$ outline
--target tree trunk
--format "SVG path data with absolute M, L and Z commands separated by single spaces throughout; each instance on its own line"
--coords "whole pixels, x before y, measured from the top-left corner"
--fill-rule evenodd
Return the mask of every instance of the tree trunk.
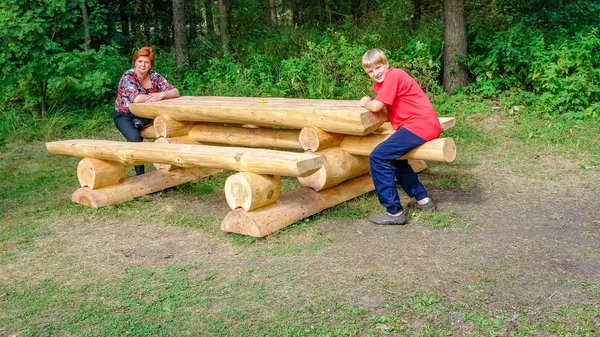
M 143 0 L 136 0 L 134 14 L 132 17 L 132 26 L 134 31 L 134 35 L 132 41 L 136 41 L 142 45 L 148 45 L 149 38 L 146 34 L 145 27 L 144 23 L 142 19 L 145 15 L 144 2 Z
M 91 49 L 90 48 L 91 42 L 91 37 L 89 27 L 89 19 L 87 11 L 87 7 L 85 1 L 81 1 L 80 3 L 81 13 L 82 13 L 83 25 L 85 33 L 84 47 L 86 51 Z
M 182 66 L 187 58 L 188 49 L 187 44 L 185 12 L 185 4 L 184 0 L 172 0 L 173 8 L 173 16 L 174 36 L 175 40 L 176 62 L 177 66 Z
M 198 21 L 201 21 L 199 14 L 197 3 L 197 0 L 192 1 L 185 1 L 185 10 L 186 22 L 189 27 L 186 31 L 187 35 L 186 36 L 188 44 L 192 44 L 194 40 L 195 41 L 197 34 Z
M 354 24 L 357 25 L 359 24 L 360 19 L 362 15 L 361 6 L 361 0 L 352 0 L 352 9 Z
M 263 0 L 263 1 L 264 21 L 267 26 L 269 26 L 273 23 L 271 21 L 270 6 L 270 0 Z
M 444 51 L 444 64 L 443 85 L 446 92 L 450 94 L 458 86 L 466 86 L 468 83 L 468 71 L 465 63 L 467 55 L 466 31 L 464 17 L 464 0 L 444 0 L 444 16 L 445 28 Z
M 418 29 L 422 15 L 423 4 L 423 0 L 412 0 L 412 2 L 414 9 L 412 20 L 412 27 L 414 30 Z
M 119 5 L 119 15 L 121 30 L 124 41 L 124 48 L 125 50 L 129 50 L 130 33 L 129 26 L 129 17 L 127 9 L 127 2 L 124 0 L 120 0 Z
M 219 8 L 219 19 L 220 17 L 219 23 L 220 37 L 223 49 L 226 53 L 231 53 L 231 50 L 229 40 L 229 14 L 230 10 L 229 1 L 231 0 L 218 0 Z
M 299 1 L 301 0 L 291 0 L 292 2 L 292 23 L 294 27 L 298 27 L 299 26 L 301 22 L 300 13 L 300 5 Z
M 215 34 L 214 19 L 213 14 L 212 1 L 214 0 L 205 0 L 205 7 L 207 30 L 207 36 L 213 37 Z
M 272 25 L 276 25 L 277 23 L 277 9 L 275 0 L 269 0 L 269 6 L 271 23 Z

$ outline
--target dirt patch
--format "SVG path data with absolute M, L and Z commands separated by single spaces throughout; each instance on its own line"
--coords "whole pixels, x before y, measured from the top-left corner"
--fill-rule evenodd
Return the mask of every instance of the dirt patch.
M 222 191 L 196 197 L 175 190 L 144 199 L 156 212 L 169 214 L 178 212 L 215 218 L 208 228 L 188 228 L 177 224 L 178 218 L 169 223 L 145 221 L 133 217 L 123 220 L 108 220 L 102 216 L 84 215 L 46 224 L 55 234 L 37 239 L 29 251 L 20 253 L 9 263 L 1 266 L 0 281 L 9 282 L 37 281 L 54 277 L 70 285 L 83 284 L 92 277 L 110 278 L 123 276 L 128 265 L 158 270 L 174 265 L 194 265 L 197 272 L 215 271 L 227 278 L 256 271 L 254 278 L 279 284 L 281 305 L 287 300 L 299 300 L 301 293 L 318 298 L 314 284 L 329 284 L 326 290 L 342 304 L 373 310 L 381 309 L 390 299 L 417 289 L 436 292 L 449 299 L 460 300 L 470 295 L 488 304 L 515 310 L 529 308 L 534 312 L 564 304 L 595 302 L 600 281 L 600 207 L 597 197 L 600 193 L 598 174 L 580 175 L 579 163 L 547 153 L 541 153 L 523 166 L 503 160 L 503 147 L 474 160 L 457 159 L 465 177 L 450 188 L 435 187 L 428 190 L 442 213 L 455 211 L 470 219 L 469 223 L 459 223 L 449 229 L 433 229 L 417 213 L 407 226 L 388 227 L 371 225 L 367 220 L 318 220 L 304 226 L 310 230 L 285 230 L 273 237 L 249 243 L 238 243 L 232 235 L 219 232 L 218 227 L 228 210 Z M 470 329 L 469 322 L 464 322 L 457 316 L 450 319 L 467 333 Z M 441 169 L 424 173 L 424 180 L 435 182 Z M 294 244 L 308 249 L 291 250 Z M 325 244 L 315 245 L 321 238 Z

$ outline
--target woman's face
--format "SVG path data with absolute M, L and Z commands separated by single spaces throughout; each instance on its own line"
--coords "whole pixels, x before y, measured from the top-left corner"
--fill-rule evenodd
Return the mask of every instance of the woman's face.
M 140 74 L 147 74 L 148 72 L 151 68 L 151 63 L 149 57 L 145 56 L 141 56 L 136 59 L 135 64 L 135 71 Z

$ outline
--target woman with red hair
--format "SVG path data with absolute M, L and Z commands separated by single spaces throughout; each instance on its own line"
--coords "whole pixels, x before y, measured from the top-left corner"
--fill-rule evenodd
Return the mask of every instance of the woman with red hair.
M 118 89 L 118 94 L 115 103 L 115 110 L 113 114 L 113 120 L 116 126 L 128 142 L 143 142 L 140 131 L 147 126 L 152 124 L 153 120 L 139 117 L 131 113 L 129 106 L 130 103 L 134 103 L 153 102 L 180 96 L 178 89 L 174 87 L 162 76 L 158 73 L 152 70 L 155 56 L 151 47 L 142 47 L 133 54 L 132 61 L 133 68 L 125 72 L 121 78 Z M 144 174 L 144 165 L 139 165 L 134 167 L 137 175 Z

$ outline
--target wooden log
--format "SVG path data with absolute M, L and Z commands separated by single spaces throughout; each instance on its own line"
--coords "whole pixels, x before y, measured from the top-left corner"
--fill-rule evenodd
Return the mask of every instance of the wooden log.
M 323 163 L 322 156 L 310 153 L 299 153 L 262 149 L 183 144 L 164 144 L 144 142 L 123 142 L 83 139 L 79 140 L 70 140 L 45 143 L 48 150 L 52 154 L 102 159 L 121 162 L 126 165 L 140 165 L 147 162 L 169 164 L 184 167 L 203 167 L 223 169 L 261 174 L 272 174 L 282 176 L 307 176 L 319 169 Z
M 438 117 L 441 126 L 442 132 L 445 132 L 451 129 L 455 126 L 456 122 L 456 118 L 454 117 Z M 386 134 L 391 134 L 395 132 L 397 130 L 394 130 L 390 122 L 384 122 L 375 132 L 375 133 Z
M 154 120 L 154 128 L 156 132 L 157 137 L 174 137 L 183 136 L 187 135 L 194 124 L 193 122 L 177 121 L 169 116 L 165 115 L 158 115 Z
M 318 153 L 324 156 L 323 166 L 313 174 L 305 177 L 299 177 L 298 180 L 302 186 L 309 187 L 316 191 L 320 191 L 337 185 L 348 180 L 365 174 L 369 172 L 369 156 L 357 156 L 350 154 L 338 147 L 328 148 Z
M 151 125 L 141 130 L 140 134 L 143 139 L 154 139 L 158 137 L 156 131 L 154 127 L 154 125 Z
M 310 188 L 303 187 L 293 192 L 282 194 L 275 203 L 249 212 L 239 209 L 234 210 L 227 214 L 221 224 L 221 229 L 225 231 L 248 235 L 256 237 L 263 237 L 295 222 L 338 204 L 359 196 L 374 189 L 373 183 L 370 174 L 365 174 L 332 188 L 317 192 Z
M 81 188 L 75 191 L 72 196 L 72 201 L 81 204 L 95 208 L 105 207 L 106 206 L 131 200 L 136 197 L 156 192 L 188 182 L 198 180 L 204 177 L 216 174 L 222 170 L 215 169 L 187 168 L 168 171 L 154 171 L 126 179 L 122 184 L 104 187 L 99 189 Z
M 228 126 L 213 124 L 198 123 L 192 127 L 187 136 L 198 142 L 252 147 L 263 148 L 279 148 L 302 149 L 299 139 L 300 130 L 295 129 L 252 128 L 248 127 Z
M 187 136 L 182 136 L 178 137 L 174 137 L 170 138 L 160 137 L 155 140 L 155 143 L 166 144 L 164 143 L 171 144 L 198 144 L 197 142 Z M 180 166 L 172 165 L 170 164 L 152 163 L 156 170 L 162 170 L 169 171 L 175 169 L 180 168 Z
M 120 184 L 125 180 L 126 174 L 125 165 L 118 162 L 89 158 L 83 158 L 79 163 L 77 169 L 77 174 L 81 187 L 88 187 L 91 189 L 96 189 L 108 186 Z
M 336 133 L 332 133 L 324 131 L 319 128 L 310 126 L 312 127 L 303 127 L 299 135 L 299 141 L 303 149 L 313 151 L 315 152 L 320 150 L 339 145 L 342 141 L 346 135 Z
M 401 159 L 416 159 L 447 162 L 452 162 L 456 156 L 456 147 L 452 138 L 438 138 L 440 139 L 435 139 L 415 148 L 400 158 Z M 369 135 L 364 137 L 346 136 L 340 145 L 342 149 L 351 154 L 364 156 L 368 156 L 376 146 L 390 137 L 391 136 L 382 134 L 380 135 Z
M 139 116 L 147 118 L 155 118 L 160 115 L 167 115 L 178 121 L 188 121 L 222 123 L 247 124 L 259 126 L 282 127 L 300 129 L 307 126 L 315 126 L 329 132 L 358 135 L 366 135 L 377 129 L 383 122 L 387 121 L 387 116 L 383 113 L 374 113 L 360 106 L 358 100 L 351 101 L 261 98 L 244 98 L 180 97 L 178 98 L 149 103 L 134 103 L 129 106 L 132 112 Z
M 233 210 L 240 207 L 247 211 L 259 208 L 276 202 L 279 197 L 281 190 L 281 180 L 279 176 L 269 175 L 259 175 L 248 172 L 241 172 L 233 175 L 229 176 L 225 183 L 225 194 L 228 205 Z
M 426 162 L 422 160 L 408 160 L 409 166 L 410 164 L 412 168 L 415 173 L 421 172 L 427 168 Z

